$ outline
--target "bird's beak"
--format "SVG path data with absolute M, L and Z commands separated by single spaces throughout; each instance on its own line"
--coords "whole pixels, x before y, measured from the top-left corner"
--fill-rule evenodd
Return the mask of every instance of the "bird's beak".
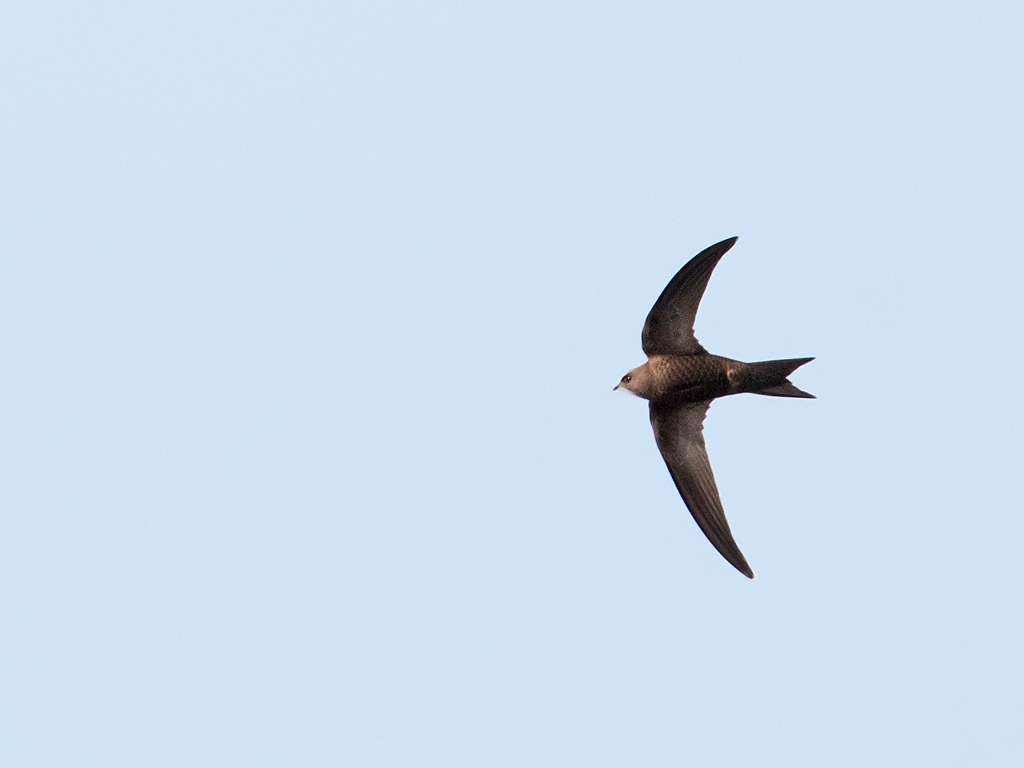
M 613 391 L 615 391 L 619 389 L 621 385 L 621 383 L 620 381 L 613 389 Z

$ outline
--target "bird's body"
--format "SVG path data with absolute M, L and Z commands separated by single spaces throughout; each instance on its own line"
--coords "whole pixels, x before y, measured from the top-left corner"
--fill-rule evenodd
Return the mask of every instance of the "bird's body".
M 764 369 L 765 363 L 752 364 L 705 353 L 688 355 L 652 355 L 646 364 L 631 372 L 634 381 L 644 388 L 623 387 L 643 398 L 654 402 L 677 403 L 691 403 L 746 392 L 784 396 L 798 396 L 765 391 L 775 385 L 780 385 L 779 374 Z M 790 361 L 769 361 L 773 363 L 805 363 L 813 358 L 802 358 Z M 802 393 L 806 398 L 812 396 Z
M 728 373 L 730 360 L 713 355 L 652 355 L 646 364 L 630 373 L 641 389 L 630 388 L 631 392 L 651 401 L 694 402 L 718 397 L 728 394 L 729 382 Z
M 657 443 L 677 487 L 695 520 L 718 551 L 741 572 L 753 579 L 753 573 L 732 537 L 707 455 L 702 433 L 704 418 L 712 400 L 723 396 L 745 392 L 781 397 L 814 398 L 788 381 L 788 375 L 813 358 L 803 358 L 747 363 L 707 353 L 693 335 L 693 323 L 700 300 L 715 265 L 737 240 L 730 238 L 703 251 L 686 264 L 668 284 L 649 314 L 642 335 L 642 345 L 649 361 L 623 376 L 618 386 L 649 401 L 650 416 Z

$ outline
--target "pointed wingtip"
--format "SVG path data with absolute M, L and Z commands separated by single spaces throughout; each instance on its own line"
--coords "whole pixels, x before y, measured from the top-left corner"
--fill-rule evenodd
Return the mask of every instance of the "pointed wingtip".
M 754 579 L 754 573 L 742 553 L 733 540 L 731 549 L 725 549 L 712 541 L 718 551 L 726 560 L 731 565 L 738 571 L 749 579 Z
M 695 256 L 690 263 L 699 262 L 703 259 L 710 258 L 713 260 L 711 264 L 712 269 L 719 259 L 733 247 L 738 240 L 738 236 L 733 236 L 720 241 L 706 248 Z
M 745 560 L 741 558 L 740 562 L 735 562 L 730 559 L 730 563 L 741 573 L 749 579 L 754 579 L 754 574 L 752 570 Z

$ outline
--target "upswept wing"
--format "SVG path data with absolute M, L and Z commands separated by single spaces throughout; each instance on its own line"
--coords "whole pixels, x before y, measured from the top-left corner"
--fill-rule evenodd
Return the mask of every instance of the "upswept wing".
M 708 539 L 727 561 L 749 578 L 753 578 L 753 573 L 733 538 L 722 505 L 707 453 L 702 431 L 705 417 L 711 400 L 693 403 L 679 404 L 650 404 L 650 418 L 658 446 L 677 488 L 693 517 Z
M 642 348 L 647 355 L 664 354 L 686 355 L 705 353 L 703 347 L 698 343 L 693 330 L 695 316 L 712 272 L 720 259 L 735 243 L 738 238 L 732 237 L 709 247 L 697 255 L 679 270 L 665 288 L 648 315 L 642 333 Z

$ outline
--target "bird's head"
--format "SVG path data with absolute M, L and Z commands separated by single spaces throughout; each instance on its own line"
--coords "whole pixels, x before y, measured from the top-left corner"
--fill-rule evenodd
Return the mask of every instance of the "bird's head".
M 648 385 L 650 382 L 650 372 L 647 364 L 643 365 L 630 371 L 621 378 L 619 383 L 614 388 L 614 390 L 623 389 L 642 398 L 649 399 L 648 390 Z

